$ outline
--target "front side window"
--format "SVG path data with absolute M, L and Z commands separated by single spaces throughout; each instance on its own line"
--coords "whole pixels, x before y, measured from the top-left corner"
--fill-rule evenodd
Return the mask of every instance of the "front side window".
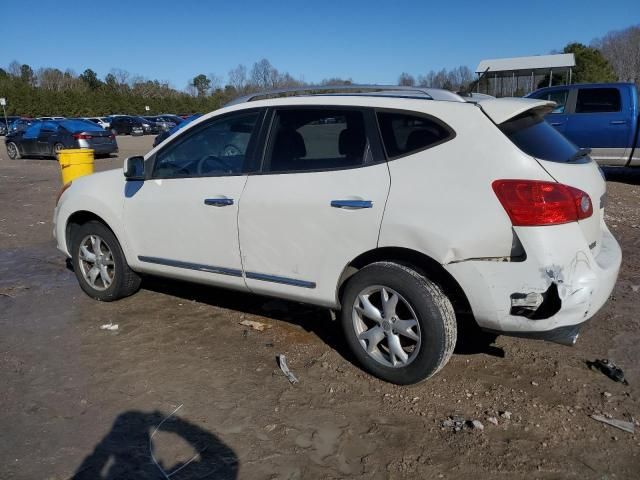
M 196 128 L 195 132 L 190 132 L 170 144 L 157 154 L 154 166 L 153 178 L 177 178 L 241 174 L 251 139 L 258 122 L 260 112 L 251 112 L 227 116 Z
M 615 88 L 589 88 L 585 89 L 579 89 L 577 99 L 575 113 L 594 113 L 617 112 L 621 111 L 621 99 L 619 90 Z
M 377 115 L 381 133 L 387 155 L 390 158 L 411 154 L 446 141 L 454 136 L 452 131 L 436 121 L 426 117 L 402 113 L 386 112 L 378 112 Z
M 368 141 L 365 128 L 364 114 L 359 110 L 303 109 L 278 110 L 275 117 L 269 157 L 268 160 L 269 170 L 273 172 L 289 172 L 349 168 L 363 164 Z

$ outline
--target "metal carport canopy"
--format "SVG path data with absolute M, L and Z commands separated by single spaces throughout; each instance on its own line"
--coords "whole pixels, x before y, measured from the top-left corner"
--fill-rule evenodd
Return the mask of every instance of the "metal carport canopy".
M 497 74 L 501 76 L 515 72 L 522 71 L 530 72 L 543 71 L 547 72 L 556 69 L 561 70 L 575 67 L 575 58 L 573 53 L 567 54 L 558 54 L 507 58 L 482 60 L 476 69 L 476 73 L 481 74 L 489 67 L 489 73 L 493 75 Z

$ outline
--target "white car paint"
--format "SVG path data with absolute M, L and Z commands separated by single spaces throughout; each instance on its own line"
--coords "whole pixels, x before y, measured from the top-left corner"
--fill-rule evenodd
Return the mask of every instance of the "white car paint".
M 549 109 L 549 102 L 527 99 L 489 99 L 476 105 L 461 101 L 437 101 L 357 95 L 278 98 L 228 106 L 199 118 L 145 155 L 147 160 L 173 140 L 214 117 L 247 108 L 326 105 L 375 107 L 430 114 L 453 127 L 457 137 L 440 145 L 392 161 L 348 170 L 172 180 L 147 180 L 134 195 L 127 197 L 128 184 L 119 170 L 79 179 L 63 194 L 55 212 L 55 234 L 59 249 L 69 255 L 66 224 L 76 211 L 92 211 L 109 225 L 120 241 L 130 266 L 135 270 L 247 290 L 339 309 L 338 289 L 342 280 L 347 276 L 350 262 L 361 254 L 383 247 L 403 248 L 427 256 L 451 274 L 467 298 L 477 323 L 483 328 L 510 333 L 544 331 L 585 322 L 603 305 L 615 284 L 621 260 L 620 248 L 606 227 L 599 203 L 606 186 L 593 161 L 584 165 L 564 165 L 540 161 L 519 150 L 494 124 L 532 109 Z M 588 192 L 594 203 L 594 215 L 585 221 L 546 227 L 514 227 L 491 188 L 493 180 L 510 178 L 563 182 Z M 563 308 L 550 318 L 535 320 L 510 314 L 510 295 L 520 292 L 544 292 L 553 284 L 557 285 Z M 141 255 L 239 270 L 240 276 L 140 262 Z M 371 200 L 373 208 L 353 211 L 331 208 L 330 201 L 342 198 Z M 220 209 L 203 206 L 203 199 L 221 195 L 234 199 L 234 205 Z M 511 256 L 515 243 L 526 251 L 526 259 L 516 262 Z M 280 277 L 304 283 L 299 285 L 278 283 Z

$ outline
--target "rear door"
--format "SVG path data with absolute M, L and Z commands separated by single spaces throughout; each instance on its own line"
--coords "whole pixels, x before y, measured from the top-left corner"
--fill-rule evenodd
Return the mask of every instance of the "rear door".
M 57 139 L 57 133 L 59 129 L 59 125 L 54 122 L 50 121 L 46 121 L 42 123 L 40 131 L 37 139 L 37 143 L 36 147 L 38 155 L 49 155 L 53 154 L 53 146 Z
M 239 215 L 239 233 L 243 264 L 247 285 L 254 292 L 307 301 L 328 306 L 336 306 L 336 286 L 345 268 L 355 257 L 377 246 L 379 231 L 390 183 L 389 171 L 379 144 L 373 111 L 352 107 L 301 107 L 276 109 L 272 112 L 271 133 L 267 143 L 262 173 L 249 176 L 240 204 Z
M 623 109 L 623 105 L 628 103 L 623 97 L 623 93 L 618 87 L 594 87 L 589 86 L 578 88 L 574 111 L 569 116 L 566 134 L 568 138 L 580 147 L 592 148 L 591 156 L 599 163 L 609 165 L 625 165 L 630 155 L 630 148 L 633 142 L 633 134 L 630 122 L 630 114 Z

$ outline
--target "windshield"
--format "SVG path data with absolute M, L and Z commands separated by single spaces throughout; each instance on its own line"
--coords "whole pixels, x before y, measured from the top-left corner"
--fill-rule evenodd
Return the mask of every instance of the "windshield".
M 578 154 L 579 148 L 571 142 L 554 128 L 545 121 L 543 116 L 537 113 L 528 112 L 499 125 L 500 130 L 517 146 L 524 152 L 538 159 L 561 163 L 574 162 L 582 157 Z M 585 161 L 589 161 L 587 156 Z

